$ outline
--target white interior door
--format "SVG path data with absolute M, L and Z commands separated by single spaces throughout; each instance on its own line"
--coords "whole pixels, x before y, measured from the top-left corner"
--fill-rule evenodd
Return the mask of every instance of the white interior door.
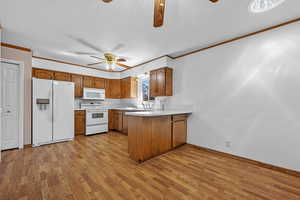
M 53 81 L 53 140 L 56 141 L 72 139 L 74 138 L 74 83 L 71 82 Z
M 3 150 L 17 148 L 19 147 L 19 102 L 20 104 L 19 82 L 20 72 L 19 65 L 3 62 L 1 65 L 2 95 L 1 103 L 2 105 L 2 131 L 1 129 L 2 135 L 2 142 L 1 149 Z

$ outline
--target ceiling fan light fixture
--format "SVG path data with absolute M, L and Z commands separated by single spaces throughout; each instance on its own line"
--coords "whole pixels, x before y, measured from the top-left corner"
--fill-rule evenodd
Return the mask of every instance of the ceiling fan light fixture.
M 254 0 L 250 3 L 249 8 L 249 10 L 254 13 L 259 13 L 268 11 L 278 6 L 284 2 L 286 0 Z

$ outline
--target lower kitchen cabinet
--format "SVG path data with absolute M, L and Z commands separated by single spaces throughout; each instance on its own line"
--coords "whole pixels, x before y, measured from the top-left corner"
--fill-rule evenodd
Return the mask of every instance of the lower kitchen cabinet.
M 177 147 L 186 143 L 187 139 L 187 115 L 175 115 L 173 116 L 172 117 L 172 133 L 173 131 L 172 140 L 172 146 L 173 148 Z
M 114 124 L 114 129 L 118 131 L 122 132 L 123 128 L 123 112 L 121 111 L 115 111 L 113 116 Z
M 76 110 L 75 113 L 75 133 L 76 137 L 78 135 L 85 135 L 86 119 L 85 111 L 83 110 Z
M 126 113 L 124 111 L 123 116 L 122 129 L 122 133 L 123 133 L 127 135 L 128 133 L 128 116 L 124 114 Z
M 109 110 L 109 129 L 114 130 L 121 132 L 122 132 L 123 128 L 123 112 L 120 110 Z
M 130 158 L 136 161 L 141 162 L 166 152 L 186 143 L 187 129 L 187 114 L 177 114 L 173 115 L 153 116 L 137 116 L 131 115 L 127 116 L 128 126 L 128 151 Z

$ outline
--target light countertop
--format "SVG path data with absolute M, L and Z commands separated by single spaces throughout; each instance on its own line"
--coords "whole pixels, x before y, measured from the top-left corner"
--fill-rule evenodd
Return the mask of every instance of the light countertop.
M 114 107 L 112 108 L 107 108 L 109 111 L 109 109 L 114 110 L 119 110 L 131 112 L 130 111 L 136 112 L 135 111 L 137 112 L 140 111 L 145 111 L 145 109 L 141 108 L 127 107 Z M 77 111 L 80 110 L 85 110 L 87 109 L 79 108 L 78 108 L 73 109 Z
M 77 108 L 73 109 L 76 111 L 81 111 L 81 110 L 85 111 L 86 109 Z
M 189 110 L 165 110 L 163 111 L 155 111 L 139 112 L 126 112 L 125 114 L 129 116 L 134 116 L 145 117 L 162 116 L 171 115 L 186 114 L 190 114 L 193 112 Z
M 141 108 L 127 107 L 118 107 L 116 108 L 110 108 L 114 110 L 131 111 L 145 111 L 145 109 Z

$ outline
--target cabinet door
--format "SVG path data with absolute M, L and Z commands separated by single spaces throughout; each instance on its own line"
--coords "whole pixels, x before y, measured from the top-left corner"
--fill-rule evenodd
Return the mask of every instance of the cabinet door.
M 112 88 L 111 83 L 111 79 L 105 79 L 105 97 L 108 98 L 112 98 L 111 89 Z
M 73 74 L 72 77 L 72 82 L 76 83 L 75 84 L 75 97 L 82 97 L 83 95 L 83 76 Z
M 34 71 L 34 76 L 37 78 L 44 79 L 53 80 L 54 76 L 54 72 L 49 70 L 39 69 L 35 68 Z
M 121 97 L 121 80 L 119 79 L 111 79 L 110 82 L 110 92 L 111 98 L 116 99 L 122 98 Z
M 174 148 L 186 143 L 187 139 L 187 119 L 186 121 L 187 116 L 185 115 L 176 115 L 178 116 L 173 116 L 173 125 L 172 130 L 173 128 L 172 135 L 173 133 L 172 142 L 172 147 Z
M 152 141 L 156 141 L 154 142 L 152 142 L 152 148 L 151 146 L 152 151 L 152 155 L 158 155 L 163 153 L 171 149 L 172 128 L 172 125 L 171 116 L 161 116 L 159 117 L 153 117 L 152 120 Z
M 105 89 L 105 79 L 103 78 L 94 78 L 94 88 L 101 89 Z
M 124 79 L 121 79 L 121 98 L 127 98 L 127 87 L 126 84 L 127 86 L 127 81 L 125 77 Z
M 94 77 L 84 76 L 84 80 L 83 85 L 85 88 L 94 88 Z
M 166 72 L 165 76 L 166 80 L 165 87 L 165 96 L 172 96 L 173 94 L 173 69 L 170 68 L 166 68 Z
M 129 86 L 129 98 L 137 98 L 137 78 L 133 77 L 130 77 L 129 80 L 129 84 L 128 82 Z
M 110 130 L 115 129 L 114 122 L 114 110 L 109 110 L 108 112 L 109 124 L 108 125 Z
M 84 135 L 85 133 L 85 123 L 86 125 L 85 119 L 86 121 L 85 116 L 85 111 L 75 111 L 75 135 Z
M 157 92 L 156 96 L 165 96 L 165 93 L 166 89 L 165 91 L 166 84 L 165 73 L 165 69 L 159 69 L 158 71 L 157 69 L 156 76 L 156 84 L 157 84 L 156 88 Z
M 156 71 L 151 71 L 150 74 L 150 96 L 153 97 L 158 96 L 156 95 L 157 93 L 157 86 L 156 75 Z
M 125 112 L 123 112 L 123 116 L 122 119 L 123 117 L 122 124 L 123 124 L 122 127 L 122 133 L 126 134 L 127 136 L 128 132 L 128 119 L 127 121 L 128 118 L 125 114 Z
M 63 81 L 71 81 L 71 75 L 70 73 L 60 72 L 54 72 L 54 80 Z
M 122 116 L 123 118 L 122 113 L 121 111 L 115 111 L 114 114 L 114 120 L 113 118 L 114 122 L 113 121 L 115 130 L 119 131 L 121 132 L 123 128 L 122 129 L 123 125 Z

